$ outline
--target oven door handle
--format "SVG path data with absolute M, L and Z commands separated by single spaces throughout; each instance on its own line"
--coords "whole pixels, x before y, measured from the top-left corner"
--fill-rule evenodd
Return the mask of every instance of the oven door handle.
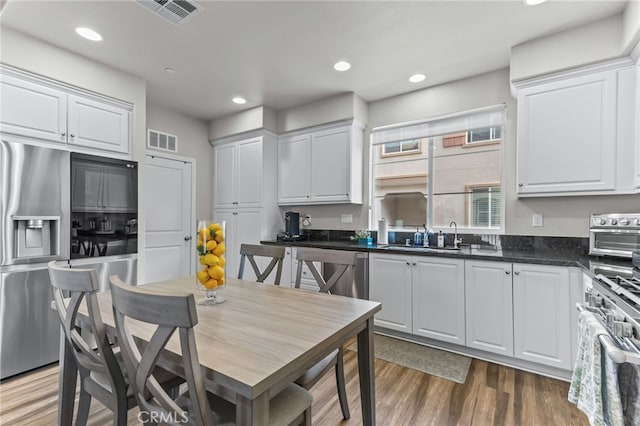
M 606 233 L 625 234 L 635 234 L 640 235 L 640 229 L 591 229 L 590 232 L 593 233 Z

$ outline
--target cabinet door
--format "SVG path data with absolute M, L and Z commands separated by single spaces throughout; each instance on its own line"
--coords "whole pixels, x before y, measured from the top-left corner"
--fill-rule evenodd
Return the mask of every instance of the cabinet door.
M 534 194 L 568 194 L 589 191 L 611 191 L 615 189 L 616 119 L 616 71 L 607 71 L 522 89 L 518 94 L 517 128 L 517 191 L 519 195 Z
M 66 124 L 67 96 L 64 92 L 45 86 L 8 76 L 3 74 L 0 79 L 0 132 L 22 135 L 28 137 L 66 143 Z
M 507 263 L 466 260 L 465 266 L 466 333 L 466 346 L 513 357 L 512 264 Z
M 73 145 L 125 153 L 129 153 L 130 125 L 130 110 L 97 100 L 77 96 L 69 94 L 68 101 L 68 143 Z
M 214 178 L 214 193 L 213 195 L 215 208 L 232 208 L 236 206 L 236 199 L 235 192 L 237 171 L 236 164 L 236 150 L 234 144 L 226 144 L 214 147 L 214 164 L 213 168 Z
M 513 264 L 514 334 L 514 355 L 518 358 L 563 369 L 569 370 L 571 366 L 570 298 L 569 268 L 559 267 L 525 264 Z
M 237 143 L 236 189 L 237 193 L 236 200 L 238 207 L 257 207 L 261 205 L 262 196 L 263 164 L 263 145 L 262 138 L 256 138 Z
M 370 295 L 370 300 L 382 303 L 382 310 L 374 316 L 374 325 L 407 333 L 412 333 L 412 306 L 410 257 L 404 256 L 385 255 L 371 254 L 369 259 Z
M 72 171 L 72 186 L 73 190 L 72 197 L 72 210 L 77 212 L 86 211 L 102 211 L 103 207 L 102 196 L 102 166 L 76 162 Z
M 217 222 L 226 221 L 226 231 L 225 240 L 226 252 L 225 256 L 226 262 L 226 276 L 237 277 L 239 270 L 239 261 L 240 257 L 239 252 L 241 243 L 254 244 L 259 244 L 261 235 L 260 231 L 262 214 L 260 209 L 237 209 L 233 210 L 214 210 L 214 220 Z M 255 280 L 255 276 L 250 268 L 245 268 L 244 280 Z
M 340 128 L 312 134 L 311 149 L 311 201 L 317 202 L 349 201 L 350 175 L 350 129 Z
M 278 203 L 283 205 L 310 202 L 310 135 L 306 134 L 280 139 L 278 142 Z
M 411 259 L 413 280 L 413 333 L 434 339 L 464 345 L 465 341 L 465 303 L 464 260 L 439 258 L 432 258 L 416 256 Z
M 105 212 L 133 212 L 137 211 L 136 198 L 131 183 L 136 181 L 131 174 L 136 173 L 136 169 L 126 169 L 122 167 L 117 167 L 103 166 L 102 191 L 102 198 L 103 208 Z

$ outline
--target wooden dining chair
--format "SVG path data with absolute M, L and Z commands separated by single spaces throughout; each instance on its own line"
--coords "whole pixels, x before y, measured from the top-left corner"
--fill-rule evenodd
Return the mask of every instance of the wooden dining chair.
M 285 253 L 285 247 L 279 246 L 256 245 L 248 244 L 241 244 L 240 251 L 240 265 L 238 275 L 238 279 L 243 279 L 246 260 L 248 260 L 257 278 L 256 281 L 263 283 L 273 270 L 277 266 L 274 284 L 279 286 L 281 278 Z M 260 271 L 260 267 L 256 261 L 255 257 L 272 258 L 263 271 Z
M 194 328 L 199 322 L 193 294 L 167 295 L 127 285 L 114 275 L 110 277 L 113 307 L 117 333 L 120 340 L 127 370 L 132 380 L 132 385 L 141 410 L 156 418 L 173 418 L 175 423 L 182 423 L 188 419 L 190 423 L 200 426 L 235 422 L 235 405 L 205 391 L 205 382 L 200 365 L 196 343 Z M 312 398 L 308 391 L 292 383 L 270 400 L 269 425 L 275 426 L 299 424 L 310 426 Z M 177 368 L 184 371 L 188 389 L 187 395 L 174 400 L 159 386 L 154 374 L 154 367 L 172 336 L 177 331 L 179 338 L 182 365 Z M 134 339 L 127 326 L 128 318 L 157 326 L 145 347 L 141 348 L 138 341 Z
M 80 395 L 76 421 L 76 425 L 86 425 L 92 396 L 114 412 L 113 425 L 127 425 L 127 411 L 136 405 L 136 401 L 123 373 L 118 356 L 114 354 L 114 334 L 110 337 L 102 320 L 96 294 L 99 288 L 95 269 L 71 269 L 66 266 L 58 266 L 54 260 L 48 266 L 56 308 L 68 347 L 72 351 L 80 376 Z M 168 388 L 177 387 L 183 380 L 164 371 L 160 381 Z M 78 311 L 83 302 L 86 305 L 88 316 L 80 315 Z
M 356 252 L 307 248 L 298 248 L 296 257 L 298 262 L 295 284 L 295 288 L 300 288 L 303 267 L 305 263 L 319 286 L 319 293 L 330 293 L 338 281 L 344 277 L 352 283 L 357 256 Z M 343 346 L 333 351 L 322 360 L 306 372 L 303 376 L 296 380 L 296 383 L 308 390 L 317 383 L 321 377 L 334 367 L 339 400 L 344 419 L 349 419 L 350 415 L 346 393 L 344 373 Z M 331 264 L 334 268 L 332 275 L 326 280 L 313 262 L 323 265 Z

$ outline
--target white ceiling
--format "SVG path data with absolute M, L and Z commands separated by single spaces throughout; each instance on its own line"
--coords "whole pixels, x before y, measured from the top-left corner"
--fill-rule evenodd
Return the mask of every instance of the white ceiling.
M 611 0 L 553 0 L 535 7 L 525 6 L 521 0 L 483 1 L 258 1 L 197 1 L 205 9 L 177 27 L 131 1 L 46 1 L 10 0 L 0 14 L 0 24 L 146 79 L 148 99 L 202 119 L 211 119 L 260 105 L 280 110 L 346 92 L 354 92 L 368 102 L 508 66 L 511 46 L 545 35 L 621 13 L 627 2 Z M 86 41 L 74 33 L 76 26 L 88 26 L 100 32 L 105 39 L 99 43 Z M 344 73 L 335 72 L 331 66 L 339 59 L 350 60 L 353 69 Z M 426 80 L 417 84 L 408 83 L 408 76 L 417 72 L 427 74 Z M 250 102 L 242 106 L 231 103 L 231 97 L 242 95 Z M 175 74 L 165 73 L 165 67 L 175 68 Z

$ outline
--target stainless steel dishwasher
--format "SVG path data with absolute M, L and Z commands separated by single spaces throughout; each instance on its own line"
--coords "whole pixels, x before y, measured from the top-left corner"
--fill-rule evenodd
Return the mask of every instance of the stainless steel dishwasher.
M 351 277 L 346 274 L 341 277 L 332 289 L 330 293 L 346 296 L 369 300 L 368 257 L 368 252 L 358 252 L 355 268 Z M 322 271 L 324 279 L 328 279 L 334 273 L 336 266 L 332 264 L 325 264 Z

